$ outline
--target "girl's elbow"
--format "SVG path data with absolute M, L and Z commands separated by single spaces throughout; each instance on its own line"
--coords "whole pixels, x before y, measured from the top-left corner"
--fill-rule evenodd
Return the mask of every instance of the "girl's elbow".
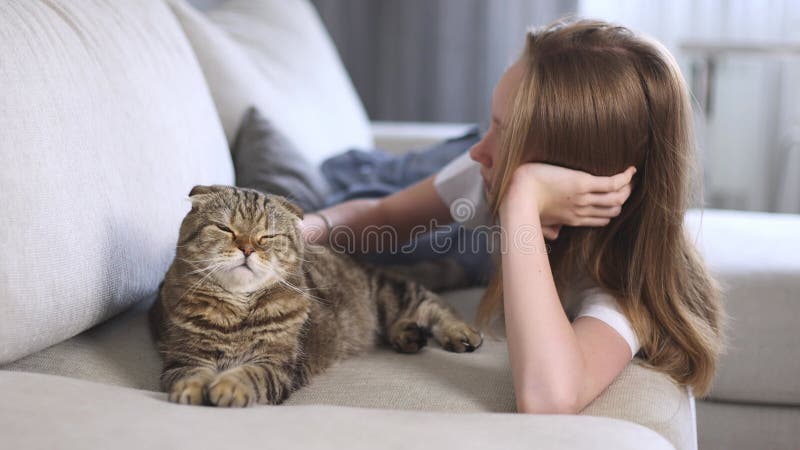
M 566 393 L 559 395 L 551 395 L 545 396 L 531 395 L 523 396 L 517 402 L 517 412 L 525 414 L 577 414 L 580 410 L 577 396 L 570 393 Z

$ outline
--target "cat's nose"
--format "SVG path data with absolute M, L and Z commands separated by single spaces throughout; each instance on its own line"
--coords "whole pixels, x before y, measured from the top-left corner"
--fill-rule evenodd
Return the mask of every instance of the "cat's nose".
M 243 245 L 239 245 L 238 248 L 244 253 L 245 257 L 248 257 L 255 250 L 253 246 L 249 244 L 245 244 Z

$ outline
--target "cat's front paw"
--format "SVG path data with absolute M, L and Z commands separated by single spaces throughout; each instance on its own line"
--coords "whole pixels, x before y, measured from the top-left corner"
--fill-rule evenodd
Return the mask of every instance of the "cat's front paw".
M 256 403 L 257 395 L 251 383 L 244 382 L 239 378 L 235 372 L 227 372 L 220 375 L 207 386 L 207 398 L 212 405 L 226 407 L 246 407 Z
M 204 390 L 205 386 L 204 381 L 200 378 L 187 378 L 175 382 L 170 389 L 168 400 L 174 403 L 196 405 L 202 405 L 204 398 Z
M 433 333 L 434 337 L 444 350 L 457 353 L 468 352 L 472 352 L 481 346 L 483 339 L 482 334 L 464 322 L 459 321 L 455 321 L 434 327 Z

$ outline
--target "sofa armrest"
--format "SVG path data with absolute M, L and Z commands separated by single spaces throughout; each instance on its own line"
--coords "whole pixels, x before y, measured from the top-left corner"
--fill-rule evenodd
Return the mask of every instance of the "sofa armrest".
M 446 139 L 457 137 L 462 135 L 469 131 L 476 124 L 464 123 L 407 122 L 372 121 L 371 125 L 376 147 L 394 154 L 400 154 L 442 141 Z

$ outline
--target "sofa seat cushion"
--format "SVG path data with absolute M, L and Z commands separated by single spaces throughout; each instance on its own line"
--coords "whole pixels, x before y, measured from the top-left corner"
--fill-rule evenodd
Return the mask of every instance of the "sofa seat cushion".
M 340 362 L 312 380 L 311 384 L 294 393 L 285 404 L 290 405 L 309 405 L 320 404 L 357 407 L 448 412 L 515 412 L 515 402 L 505 341 L 487 338 L 482 347 L 474 353 L 456 354 L 444 351 L 433 343 L 416 355 L 399 354 L 387 347 L 379 347 L 361 356 Z M 68 341 L 3 367 L 7 370 L 46 373 L 153 391 L 157 390 L 161 365 L 147 329 L 146 310 L 152 299 L 136 306 L 127 313 Z M 656 431 L 679 449 L 692 449 L 696 440 L 691 402 L 686 390 L 677 386 L 665 375 L 641 366 L 634 360 L 608 389 L 581 414 L 620 419 L 640 424 Z M 470 289 L 448 293 L 444 296 L 464 317 L 473 318 L 482 290 Z
M 193 184 L 233 183 L 233 169 L 225 138 L 202 73 L 184 33 L 164 1 L 63 0 L 57 1 L 1 0 L 0 6 L 0 215 L 3 219 L 0 241 L 0 365 L 69 338 L 114 315 L 155 291 L 172 258 L 180 223 L 190 205 L 186 198 Z
M 237 448 L 326 449 L 336 448 L 361 449 L 388 448 L 392 449 L 451 448 L 482 450 L 487 448 L 518 449 L 538 448 L 584 450 L 601 448 L 667 450 L 673 448 L 665 439 L 649 429 L 632 423 L 608 418 L 555 415 L 545 416 L 488 414 L 428 413 L 326 406 L 257 406 L 246 410 L 179 405 L 168 403 L 164 394 L 119 387 L 56 376 L 0 371 L 0 388 L 4 393 L 4 400 L 0 406 L 0 430 L 5 448 L 107 449 L 134 450 L 154 448 L 181 448 L 204 449 Z
M 800 405 L 800 333 L 796 332 L 800 311 L 800 215 L 715 210 L 691 211 L 687 218 L 687 229 L 692 236 L 697 238 L 697 244 L 713 274 L 722 284 L 724 306 L 729 317 L 727 353 L 722 356 L 710 397 L 717 400 L 790 405 Z
M 800 449 L 800 408 L 773 405 L 702 401 L 697 403 L 698 423 L 698 436 L 699 448 L 705 450 L 742 450 L 765 449 Z

